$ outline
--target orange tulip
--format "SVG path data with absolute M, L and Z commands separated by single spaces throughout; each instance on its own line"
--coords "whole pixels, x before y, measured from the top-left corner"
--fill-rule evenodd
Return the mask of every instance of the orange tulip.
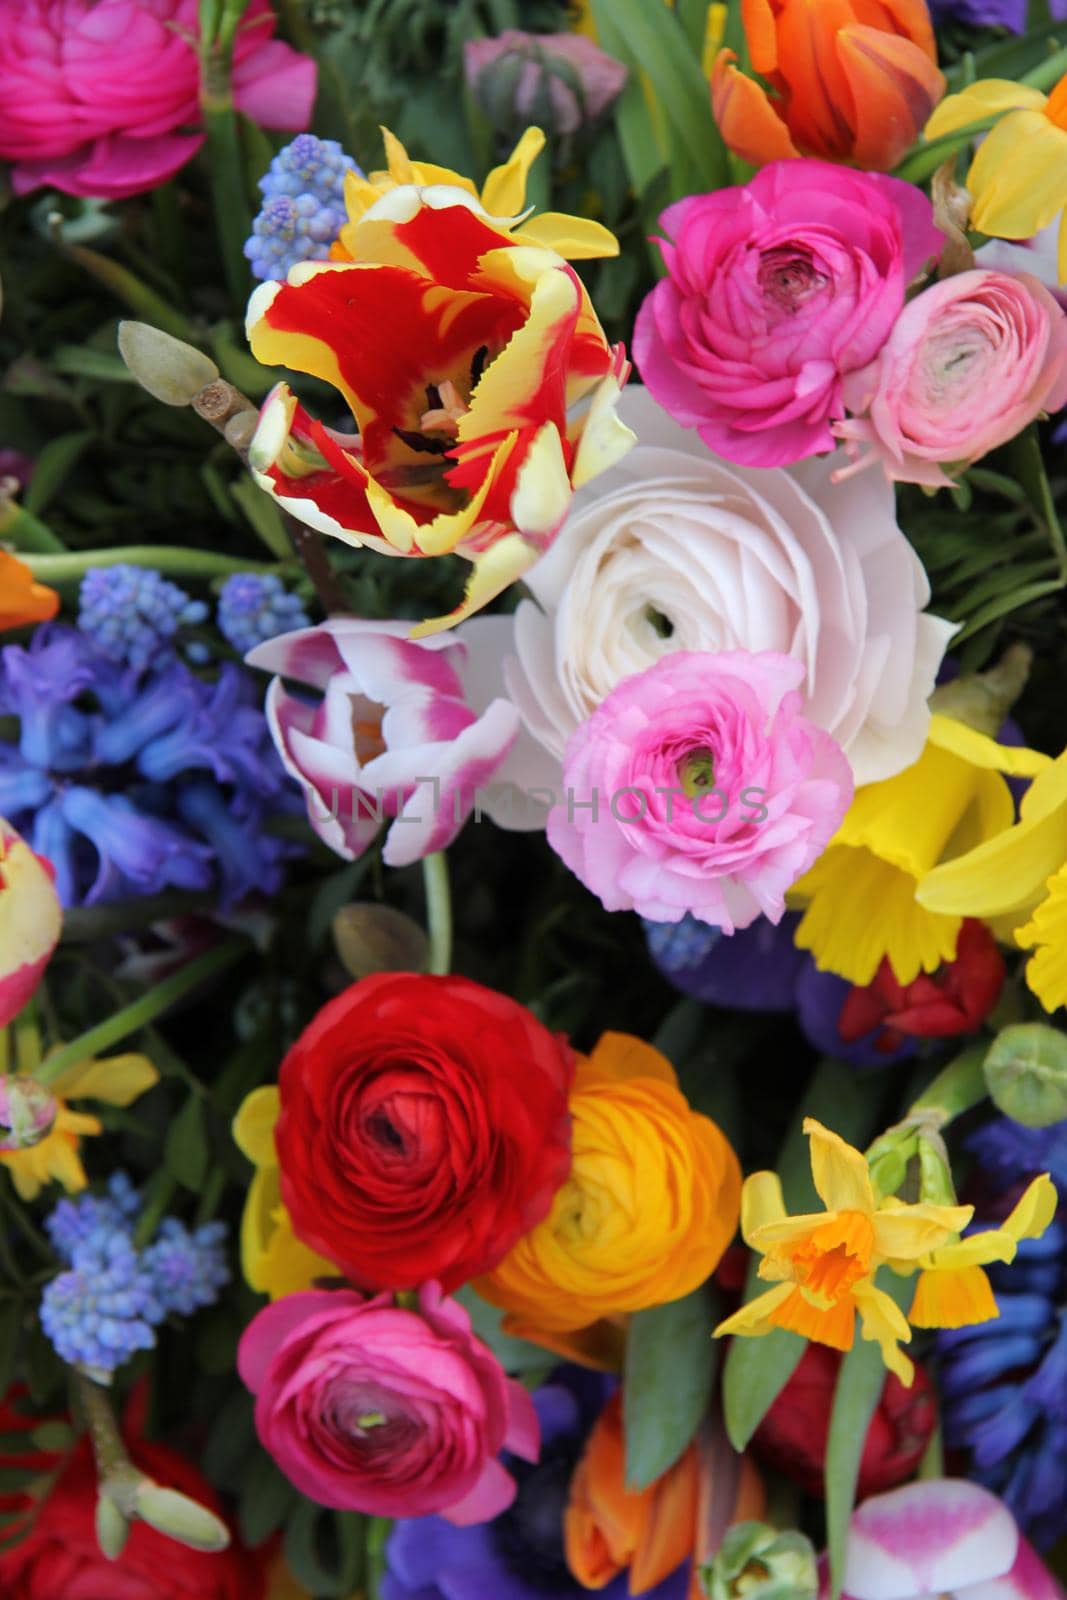
M 52 618 L 59 609 L 59 597 L 52 589 L 35 582 L 29 568 L 8 552 L 0 551 L 0 632 Z
M 934 35 L 925 0 L 741 0 L 741 13 L 753 69 L 771 86 L 773 95 L 736 69 L 733 51 L 720 51 L 712 73 L 713 111 L 726 143 L 736 154 L 759 167 L 775 159 L 809 155 L 850 163 L 866 169 L 889 170 L 912 144 L 946 87 L 937 65 Z
M 766 1507 L 761 1481 L 750 1461 L 730 1450 L 720 1424 L 711 1417 L 678 1461 L 643 1491 L 629 1490 L 625 1483 L 625 1441 L 620 1395 L 611 1397 L 591 1432 L 571 1482 L 564 1522 L 566 1560 L 577 1581 L 589 1589 L 602 1589 L 621 1572 L 629 1568 L 629 1593 L 638 1596 L 655 1587 L 686 1561 L 702 1562 L 717 1549 L 723 1533 L 733 1522 L 761 1517 Z M 692 1594 L 702 1593 L 694 1575 Z

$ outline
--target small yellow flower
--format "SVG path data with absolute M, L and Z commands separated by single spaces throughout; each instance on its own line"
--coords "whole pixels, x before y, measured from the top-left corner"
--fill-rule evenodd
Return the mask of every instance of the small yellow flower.
M 104 1128 L 97 1117 L 70 1109 L 67 1101 L 87 1099 L 125 1108 L 159 1081 L 158 1069 L 144 1055 L 130 1053 L 108 1058 L 81 1062 L 67 1069 L 50 1087 L 58 1106 L 54 1124 L 43 1140 L 28 1148 L 0 1153 L 0 1160 L 8 1169 L 17 1192 L 23 1200 L 32 1201 L 49 1182 L 59 1181 L 70 1194 L 86 1188 L 88 1180 L 80 1157 L 81 1138 L 100 1135 Z
M 1037 951 L 1027 966 L 1027 982 L 1048 1012 L 1067 1003 L 1067 750 L 1036 776 L 1021 800 L 1019 821 L 925 875 L 916 894 L 919 904 L 933 914 L 1003 918 L 1021 947 Z
M 936 713 L 931 719 L 927 745 L 918 762 L 892 778 L 862 787 L 826 851 L 790 893 L 790 901 L 808 907 L 795 935 L 798 947 L 812 951 L 818 966 L 863 987 L 872 982 L 883 958 L 888 957 L 898 982 L 904 984 L 954 958 L 963 917 L 982 913 L 931 901 L 916 893 L 936 865 L 1006 833 L 1014 818 L 1013 798 L 1003 775 L 1032 776 L 1051 765 L 1048 757 L 1034 751 L 1003 746 L 958 720 Z
M 878 1342 L 887 1367 L 910 1387 L 914 1367 L 898 1346 L 912 1337 L 908 1323 L 891 1297 L 875 1285 L 877 1268 L 890 1262 L 914 1263 L 936 1251 L 971 1220 L 974 1207 L 878 1200 L 865 1156 L 810 1117 L 803 1126 L 809 1138 L 812 1177 L 825 1212 L 789 1217 L 776 1173 L 759 1171 L 745 1181 L 742 1197 L 742 1233 L 747 1243 L 762 1256 L 758 1275 L 776 1286 L 743 1306 L 716 1329 L 716 1335 L 759 1336 L 779 1326 L 844 1352 L 853 1347 L 857 1312 L 864 1339 Z
M 288 1212 L 281 1200 L 278 1162 L 273 1134 L 279 1112 L 279 1094 L 276 1086 L 265 1086 L 252 1091 L 243 1102 L 232 1125 L 234 1141 L 256 1168 L 248 1191 L 241 1226 L 242 1267 L 250 1287 L 275 1299 L 307 1289 L 321 1276 L 336 1277 L 337 1268 L 303 1244 L 294 1234 Z
M 927 1328 L 957 1328 L 998 1318 L 999 1312 L 985 1266 L 994 1262 L 1011 1263 L 1021 1240 L 1039 1238 L 1051 1223 L 1057 1207 L 1057 1191 L 1046 1173 L 1033 1181 L 1001 1227 L 980 1232 L 945 1244 L 919 1260 L 915 1294 L 908 1316 L 913 1326 Z M 906 1273 L 915 1271 L 915 1264 L 891 1263 L 896 1270 Z
M 925 127 L 926 139 L 933 139 L 995 115 L 1003 113 L 980 145 L 964 182 L 973 198 L 972 225 L 983 233 L 1007 239 L 1028 239 L 1061 215 L 1059 238 L 1059 281 L 1067 279 L 1067 75 L 1046 95 L 1033 87 L 1008 80 L 984 79 L 943 100 Z

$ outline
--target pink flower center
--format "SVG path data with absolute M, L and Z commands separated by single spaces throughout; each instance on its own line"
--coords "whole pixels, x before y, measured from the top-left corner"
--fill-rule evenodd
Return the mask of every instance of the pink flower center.
M 829 280 L 815 265 L 810 251 L 794 244 L 772 248 L 761 252 L 758 280 L 763 295 L 773 308 L 790 317 L 803 308 L 807 302 L 825 288 Z

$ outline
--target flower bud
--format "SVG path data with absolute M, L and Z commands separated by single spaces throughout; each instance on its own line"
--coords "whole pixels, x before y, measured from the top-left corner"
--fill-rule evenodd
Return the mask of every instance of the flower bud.
M 126 320 L 119 323 L 118 347 L 125 364 L 141 386 L 157 400 L 172 406 L 188 406 L 198 392 L 220 377 L 219 369 L 211 359 L 194 347 L 144 322 Z
M 467 83 L 492 125 L 507 132 L 530 121 L 550 129 L 557 135 L 571 135 L 600 118 L 623 90 L 628 70 L 581 34 L 534 35 L 510 28 L 496 37 L 468 40 L 464 52 Z
M 41 1142 L 51 1130 L 57 1114 L 57 1102 L 49 1089 L 29 1076 L 12 1075 L 0 1078 L 0 1152 L 6 1153 L 29 1148 Z
M 423 929 L 408 916 L 390 907 L 369 902 L 351 904 L 342 908 L 334 917 L 332 929 L 337 954 L 349 975 L 357 980 L 381 971 L 424 972 L 428 958 L 428 939 Z
M 122 1554 L 129 1532 L 130 1525 L 123 1513 L 109 1496 L 103 1493 L 97 1498 L 95 1514 L 95 1526 L 97 1541 L 101 1552 L 111 1561 L 117 1560 Z
M 137 1490 L 134 1503 L 137 1516 L 161 1533 L 191 1548 L 207 1552 L 221 1551 L 230 1544 L 230 1534 L 222 1520 L 206 1508 L 182 1493 L 144 1480 Z
M 1026 1127 L 1041 1128 L 1067 1119 L 1067 1037 L 1054 1028 L 1044 1023 L 1014 1024 L 1001 1030 L 985 1058 L 983 1069 L 991 1098 L 1001 1112 Z
M 699 1572 L 705 1591 L 714 1600 L 813 1600 L 818 1591 L 818 1577 L 815 1553 L 810 1541 L 801 1533 L 794 1531 L 782 1532 L 758 1521 L 736 1524 L 727 1532 L 716 1557 Z

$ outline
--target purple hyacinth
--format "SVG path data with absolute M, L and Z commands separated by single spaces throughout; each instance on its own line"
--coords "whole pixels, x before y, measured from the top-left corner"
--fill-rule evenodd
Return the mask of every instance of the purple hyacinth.
M 169 887 L 196 890 L 216 889 L 225 903 L 235 903 L 254 889 L 270 893 L 280 885 L 283 861 L 293 849 L 266 831 L 269 818 L 294 806 L 262 712 L 260 686 L 243 667 L 227 663 L 214 680 L 202 679 L 177 659 L 141 671 L 115 662 L 84 633 L 59 623 L 37 628 L 29 645 L 0 648 L 0 716 L 17 720 L 18 734 L 0 742 L 0 811 L 54 867 L 61 901 L 67 906 L 155 894 Z
M 1026 31 L 1028 0 L 931 0 L 930 9 L 933 22 L 937 25 L 953 20 L 975 27 L 1001 27 L 1022 35 Z M 1050 15 L 1055 22 L 1067 19 L 1067 0 L 1050 0 Z
M 360 170 L 336 141 L 318 139 L 314 134 L 300 134 L 275 157 L 258 184 L 265 200 L 243 249 L 255 277 L 264 280 L 285 278 L 291 267 L 303 261 L 328 259 L 330 247 L 347 219 L 344 201 L 345 172 Z
M 223 1222 L 208 1223 L 191 1232 L 176 1218 L 165 1218 L 160 1225 L 156 1239 L 144 1252 L 141 1264 L 151 1280 L 156 1294 L 168 1313 L 188 1315 L 217 1301 L 219 1290 L 230 1281 L 230 1272 L 225 1259 L 224 1246 L 227 1230 Z
M 108 657 L 140 670 L 172 657 L 179 629 L 204 621 L 208 614 L 207 606 L 167 580 L 158 571 L 124 563 L 111 567 L 96 568 L 87 573 L 80 586 L 78 625 Z
M 74 1249 L 71 1268 L 54 1279 L 43 1290 L 39 1317 L 44 1331 L 63 1361 L 109 1374 L 138 1351 L 152 1348 L 156 1342 L 154 1329 L 166 1314 L 151 1275 L 146 1272 L 126 1230 L 99 1225 Z
M 72 1263 L 76 1250 L 99 1232 L 121 1231 L 131 1234 L 142 1204 L 142 1197 L 125 1172 L 117 1171 L 109 1177 L 106 1195 L 81 1194 L 77 1199 L 62 1199 L 45 1220 L 44 1227 L 56 1252 L 68 1265 Z
M 288 591 L 277 576 L 242 573 L 228 578 L 220 591 L 217 615 L 219 629 L 233 648 L 244 657 L 258 645 L 285 633 L 310 626 L 310 620 L 298 596 Z

